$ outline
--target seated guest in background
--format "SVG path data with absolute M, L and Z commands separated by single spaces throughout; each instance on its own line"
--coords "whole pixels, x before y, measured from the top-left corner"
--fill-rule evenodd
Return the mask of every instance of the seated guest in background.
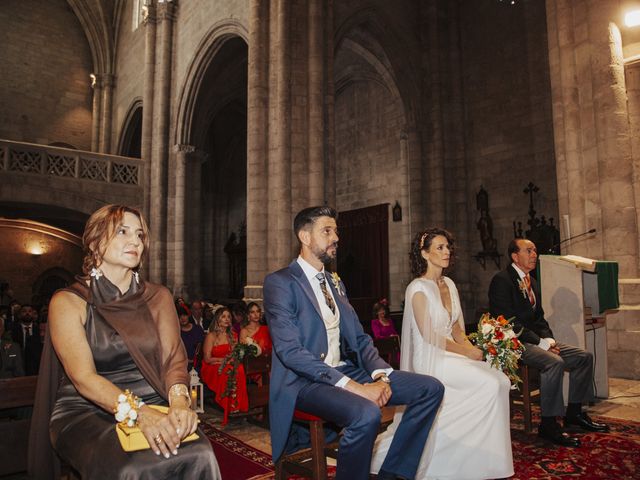
M 40 374 L 33 424 L 39 435 L 32 434 L 30 440 L 30 474 L 35 478 L 48 478 L 40 472 L 34 472 L 43 457 L 34 446 L 41 437 L 50 440 L 57 454 L 84 478 L 191 479 L 219 478 L 219 469 L 209 441 L 201 432 L 198 440 L 183 444 L 181 440 L 197 430 L 197 416 L 191 407 L 185 349 L 180 339 L 178 324 L 171 294 L 165 287 L 143 281 L 138 271 L 149 244 L 147 224 L 138 210 L 125 206 L 107 205 L 94 212 L 87 222 L 83 238 L 85 253 L 82 277 L 68 288 L 58 291 L 51 300 L 49 315 L 50 340 L 65 372 L 59 386 L 55 358 L 48 345 L 42 368 L 51 375 Z M 151 448 L 134 452 L 124 452 L 114 431 L 117 423 L 126 420 L 125 413 L 141 431 Z M 50 389 L 57 390 L 55 404 L 50 416 L 49 436 L 40 430 L 43 407 L 51 396 Z M 167 415 L 148 406 L 169 404 Z
M 259 346 L 262 355 L 271 355 L 272 345 L 268 327 L 261 324 L 262 316 L 262 308 L 255 302 L 250 302 L 247 307 L 248 309 L 248 315 L 246 325 L 240 330 L 240 342 L 245 343 L 249 343 L 253 342 Z
M 192 302 L 190 310 L 191 311 L 190 322 L 201 327 L 204 332 L 203 317 L 203 302 L 197 300 Z
M 200 376 L 202 380 L 215 395 L 215 401 L 225 410 L 222 425 L 227 425 L 229 413 L 248 410 L 248 401 L 245 370 L 242 364 L 237 365 L 236 374 L 236 392 L 227 391 L 229 375 L 233 375 L 233 366 L 229 363 L 220 373 L 220 367 L 225 357 L 231 353 L 233 347 L 238 341 L 238 336 L 231 328 L 232 313 L 228 307 L 222 307 L 216 310 L 213 322 L 205 338 L 203 349 L 203 358 Z
M 207 332 L 213 320 L 215 312 L 213 303 L 205 302 L 203 304 L 203 331 Z
M 530 276 L 530 272 L 535 269 L 537 261 L 537 251 L 534 243 L 525 239 L 513 239 L 508 246 L 508 255 L 512 263 L 504 270 L 496 274 L 492 279 L 489 290 L 490 311 L 493 316 L 502 315 L 508 319 L 513 317 L 514 331 L 521 331 L 519 338 L 526 348 L 522 356 L 522 362 L 539 370 L 541 378 L 540 399 L 542 417 L 538 432 L 539 436 L 560 445 L 575 447 L 580 446 L 580 440 L 565 433 L 557 422 L 557 417 L 565 415 L 564 426 L 576 426 L 589 431 L 604 432 L 609 430 L 607 425 L 594 422 L 582 409 L 583 404 L 593 400 L 593 354 L 576 347 L 557 342 L 545 318 L 541 302 L 541 293 L 536 279 Z M 563 394 L 564 370 L 570 371 L 568 406 L 565 413 Z
M 20 346 L 11 340 L 4 338 L 5 329 L 4 328 L 4 318 L 0 316 L 0 379 L 17 377 L 25 375 Z
M 189 321 L 189 314 L 183 307 L 177 307 L 177 311 L 180 325 L 180 334 L 187 354 L 188 362 L 187 369 L 190 370 L 193 365 L 194 356 L 197 345 L 202 343 L 204 340 L 205 334 L 202 328 L 198 325 L 194 324 Z
M 38 373 L 42 351 L 42 344 L 38 321 L 37 323 L 38 313 L 34 307 L 25 303 L 20 309 L 17 315 L 17 322 L 13 324 L 12 331 L 12 340 L 19 345 L 21 349 L 24 363 L 25 375 L 37 375 Z
M 371 327 L 374 339 L 384 338 L 392 336 L 399 336 L 394 326 L 393 320 L 390 317 L 390 313 L 387 299 L 382 299 L 381 301 L 374 304 L 373 309 L 373 313 L 375 317 L 371 321 Z
M 247 304 L 242 299 L 233 305 L 232 310 L 232 327 L 233 331 L 239 335 L 242 328 L 246 323 L 247 319 Z

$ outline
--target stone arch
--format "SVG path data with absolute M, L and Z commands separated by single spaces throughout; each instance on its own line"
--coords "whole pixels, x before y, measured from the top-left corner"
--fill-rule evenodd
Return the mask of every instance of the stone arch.
M 141 158 L 141 152 L 142 118 L 143 108 L 142 99 L 138 97 L 133 101 L 126 114 L 120 132 L 117 151 L 119 155 L 128 157 Z
M 185 81 L 180 91 L 176 121 L 174 144 L 182 144 L 189 145 L 194 143 L 191 137 L 192 131 L 192 125 L 195 109 L 196 101 L 201 88 L 203 79 L 213 59 L 227 41 L 238 36 L 248 44 L 248 30 L 240 21 L 233 19 L 226 19 L 213 25 L 199 44 L 186 72 Z
M 338 209 L 343 211 L 383 204 L 394 205 L 397 200 L 405 211 L 402 222 L 389 222 L 388 236 L 395 240 L 389 243 L 389 266 L 396 265 L 400 267 L 388 268 L 391 304 L 398 307 L 403 295 L 402 289 L 410 276 L 405 250 L 411 239 L 411 166 L 420 161 L 419 150 L 409 148 L 410 142 L 417 142 L 413 101 L 419 96 L 408 93 L 416 91 L 410 78 L 405 78 L 405 72 L 412 69 L 404 64 L 400 43 L 374 9 L 364 9 L 351 16 L 337 29 L 334 55 L 336 167 L 336 201 Z
M 92 54 L 94 73 L 99 74 L 103 74 L 112 73 L 114 64 L 115 52 L 112 34 L 112 29 L 110 25 L 110 13 L 106 11 L 102 2 L 98 2 L 86 0 L 66 0 L 78 18 L 85 33 Z

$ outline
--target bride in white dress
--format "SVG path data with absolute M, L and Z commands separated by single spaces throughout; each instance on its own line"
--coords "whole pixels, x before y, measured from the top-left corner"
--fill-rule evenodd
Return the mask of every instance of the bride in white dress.
M 510 438 L 509 395 L 510 383 L 507 376 L 482 361 L 482 352 L 470 343 L 464 333 L 464 324 L 458 292 L 452 280 L 443 275 L 443 270 L 449 266 L 452 254 L 453 238 L 446 230 L 432 228 L 418 234 L 413 242 L 410 254 L 414 279 L 406 289 L 402 334 L 401 369 L 434 376 L 445 385 L 444 399 L 422 455 L 415 479 L 434 479 L 477 480 L 509 477 L 514 473 Z M 378 471 L 385 457 L 402 412 L 397 410 L 394 421 L 387 431 L 377 438 L 371 468 L 374 473 Z

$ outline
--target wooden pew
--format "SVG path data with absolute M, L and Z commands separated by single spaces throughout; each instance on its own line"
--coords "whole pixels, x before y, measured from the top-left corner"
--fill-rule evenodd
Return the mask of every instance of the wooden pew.
M 377 349 L 380 357 L 388 363 L 392 367 L 395 369 L 399 369 L 400 347 L 400 341 L 398 336 L 390 336 L 392 337 L 381 338 L 373 340 L 374 345 Z
M 0 476 L 25 471 L 27 467 L 28 438 L 31 418 L 6 418 L 10 412 L 6 409 L 15 409 L 23 407 L 30 407 L 34 404 L 37 376 L 28 376 L 6 379 L 0 379 Z

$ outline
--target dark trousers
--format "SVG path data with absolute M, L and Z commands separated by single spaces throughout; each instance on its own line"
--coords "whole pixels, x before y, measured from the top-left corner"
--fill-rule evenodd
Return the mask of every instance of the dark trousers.
M 359 480 L 368 478 L 373 447 L 381 421 L 381 410 L 374 403 L 342 388 L 320 383 L 313 383 L 300 390 L 295 407 L 318 416 L 343 428 L 343 434 L 339 446 L 336 476 L 336 480 Z M 395 371 L 390 374 L 392 397 L 387 405 L 407 405 L 381 470 L 408 478 L 414 478 L 421 455 L 444 393 L 444 387 L 437 379 L 424 375 L 401 371 Z M 370 375 L 363 370 L 349 364 L 337 369 L 350 378 L 360 383 L 368 383 L 372 381 Z
M 561 343 L 556 343 L 560 351 L 559 355 L 542 349 L 535 345 L 524 343 L 525 350 L 521 359 L 524 363 L 540 370 L 541 380 L 540 392 L 541 414 L 545 416 L 563 416 L 565 412 L 563 397 L 563 379 L 565 370 L 570 372 L 569 394 L 568 403 L 587 403 L 593 399 L 593 355 L 579 348 Z

